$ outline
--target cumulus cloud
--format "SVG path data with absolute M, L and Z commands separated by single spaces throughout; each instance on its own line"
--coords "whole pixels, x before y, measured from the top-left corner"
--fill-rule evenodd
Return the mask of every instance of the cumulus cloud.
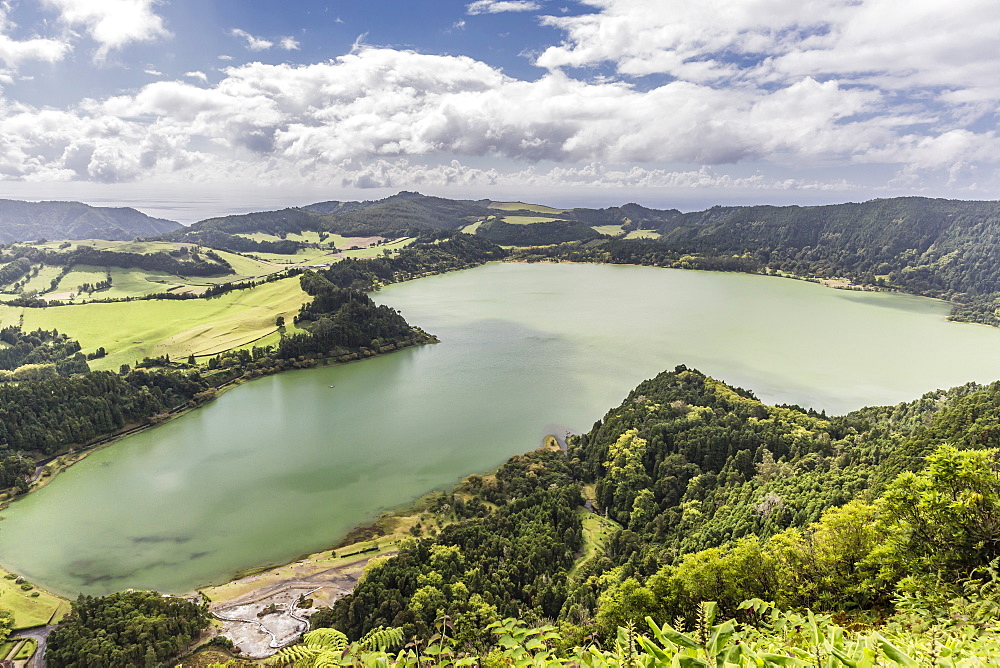
M 209 85 L 203 72 L 187 72 L 189 80 L 156 81 L 127 94 L 87 101 L 63 112 L 0 101 L 0 179 L 122 181 L 133 179 L 256 180 L 270 185 L 318 178 L 355 187 L 418 187 L 422 184 L 599 185 L 603 187 L 822 187 L 822 183 L 715 172 L 726 164 L 747 163 L 793 170 L 822 164 L 891 165 L 903 175 L 934 173 L 958 183 L 977 165 L 997 167 L 1000 143 L 992 130 L 972 131 L 908 104 L 886 111 L 892 100 L 887 91 L 808 76 L 766 86 L 720 86 L 680 79 L 645 89 L 619 80 L 587 81 L 555 69 L 533 81 L 520 80 L 473 58 L 429 55 L 399 50 L 361 46 L 332 61 L 305 65 L 252 63 L 224 68 L 220 81 Z M 468 160 L 514 165 L 504 171 L 467 166 Z
M 232 36 L 244 39 L 246 42 L 246 49 L 253 51 L 258 51 L 267 50 L 274 46 L 274 42 L 268 40 L 263 38 L 257 37 L 241 29 L 233 29 L 229 32 Z
M 5 34 L 16 26 L 8 17 L 9 5 L 3 2 L 0 6 L 0 59 L 6 66 L 16 69 L 23 61 L 37 61 L 53 63 L 61 60 L 73 49 L 69 43 L 61 40 L 36 37 L 25 40 L 16 40 Z
M 705 0 L 695 3 L 659 0 L 581 0 L 597 11 L 579 16 L 545 16 L 542 21 L 565 32 L 564 43 L 547 48 L 535 61 L 545 68 L 582 67 L 610 63 L 623 75 L 638 76 L 664 74 L 692 82 L 790 82 L 804 77 L 831 78 L 895 90 L 916 87 L 972 88 L 997 90 L 995 73 L 1000 60 L 994 38 L 1000 28 L 1000 5 L 992 0 L 958 0 L 944 4 L 931 0 L 912 0 L 903 12 L 895 0 L 746 0 L 736 3 L 725 0 Z
M 164 25 L 162 18 L 152 10 L 156 0 L 42 0 L 45 4 L 57 10 L 61 21 L 69 26 L 82 26 L 99 46 L 96 55 L 97 60 L 103 60 L 110 51 L 119 49 L 133 42 L 146 42 L 170 36 L 169 32 Z
M 282 49 L 287 51 L 296 50 L 300 50 L 300 43 L 295 38 L 290 36 L 285 36 L 287 37 L 282 37 L 279 44 Z
M 466 6 L 466 10 L 469 15 L 492 14 L 507 12 L 517 12 L 536 11 L 541 9 L 541 3 L 533 0 L 477 0 Z

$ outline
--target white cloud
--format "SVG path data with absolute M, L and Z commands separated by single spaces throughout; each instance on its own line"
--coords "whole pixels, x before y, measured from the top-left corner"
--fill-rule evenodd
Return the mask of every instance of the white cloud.
M 245 40 L 247 49 L 253 51 L 258 51 L 267 50 L 274 46 L 273 42 L 266 39 L 257 37 L 241 29 L 233 29 L 229 32 L 232 36 L 241 38 Z
M 793 82 L 806 77 L 833 78 L 887 90 L 941 87 L 945 93 L 959 89 L 987 90 L 996 99 L 996 72 L 1000 62 L 995 36 L 1000 30 L 1000 5 L 993 0 L 957 0 L 945 3 L 928 0 L 910 1 L 903 12 L 896 0 L 703 0 L 696 3 L 655 0 L 581 0 L 598 11 L 585 15 L 544 17 L 542 22 L 565 31 L 564 43 L 547 48 L 535 62 L 545 68 L 585 67 L 611 62 L 624 76 L 663 74 L 689 81 L 718 84 Z
M 234 56 L 224 54 L 222 55 L 217 56 L 217 59 L 225 61 L 230 61 L 234 60 Z
M 887 165 L 918 185 L 926 177 L 959 184 L 1000 165 L 1000 142 L 992 130 L 974 131 L 912 104 L 894 106 L 890 92 L 807 76 L 766 86 L 720 86 L 678 79 L 646 90 L 620 81 L 586 81 L 555 70 L 534 81 L 519 80 L 474 59 L 359 46 L 353 52 L 330 61 L 307 65 L 250 63 L 223 69 L 221 81 L 210 84 L 202 71 L 184 75 L 196 81 L 155 81 L 132 93 L 82 103 L 63 112 L 0 101 L 0 179 L 122 181 L 130 180 L 249 181 L 272 185 L 324 180 L 356 187 L 419 187 L 424 184 L 644 187 L 823 188 L 843 180 L 806 179 L 800 175 L 825 166 Z M 469 162 L 503 164 L 503 170 L 469 166 Z M 740 174 L 715 171 L 740 162 Z M 741 165 L 766 167 L 767 178 Z
M 162 18 L 152 10 L 156 0 L 41 0 L 46 4 L 59 11 L 61 21 L 71 26 L 82 26 L 99 45 L 96 55 L 96 60 L 103 60 L 110 51 L 119 49 L 133 42 L 146 42 L 170 36 L 169 32 L 164 25 Z
M 456 30 L 464 30 L 466 26 L 466 21 L 464 20 L 458 20 L 452 24 L 452 28 Z
M 162 76 L 163 73 L 151 66 L 144 69 L 144 73 L 148 75 L 155 76 Z
M 490 14 L 509 12 L 517 12 L 536 11 L 541 9 L 541 3 L 533 0 L 477 0 L 466 6 L 466 10 L 469 15 Z
M 294 37 L 286 36 L 282 37 L 279 44 L 282 49 L 287 51 L 296 50 L 300 50 L 300 44 Z
M 5 34 L 16 26 L 8 18 L 9 4 L 5 2 L 0 5 L 0 60 L 9 67 L 16 68 L 23 62 L 32 60 L 52 63 L 60 61 L 72 50 L 72 46 L 66 41 L 36 37 L 25 40 L 16 40 Z

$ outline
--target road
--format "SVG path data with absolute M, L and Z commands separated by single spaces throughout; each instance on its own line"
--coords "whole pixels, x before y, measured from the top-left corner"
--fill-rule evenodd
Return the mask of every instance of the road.
M 33 638 L 37 641 L 38 647 L 34 656 L 29 664 L 29 668 L 45 668 L 46 665 L 44 657 L 48 635 L 57 627 L 53 625 L 21 631 L 15 632 L 11 634 L 11 638 Z

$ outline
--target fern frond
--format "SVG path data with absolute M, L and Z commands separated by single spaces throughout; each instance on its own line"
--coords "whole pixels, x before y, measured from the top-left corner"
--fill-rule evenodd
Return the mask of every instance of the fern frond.
M 400 627 L 391 627 L 387 628 L 379 626 L 366 634 L 358 643 L 363 649 L 381 652 L 387 651 L 402 644 L 403 640 L 403 629 Z
M 321 650 L 319 649 L 302 645 L 295 645 L 284 648 L 268 660 L 267 665 L 282 666 L 292 666 L 300 662 L 309 666 L 315 658 L 320 655 Z
M 335 629 L 329 628 L 321 628 L 308 632 L 303 637 L 304 643 L 309 646 L 329 650 L 341 651 L 347 647 L 348 643 L 347 637 L 341 632 Z

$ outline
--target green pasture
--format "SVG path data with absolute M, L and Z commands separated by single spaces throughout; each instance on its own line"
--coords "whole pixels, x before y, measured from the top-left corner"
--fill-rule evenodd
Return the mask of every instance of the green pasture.
M 19 629 L 45 625 L 56 622 L 69 612 L 69 603 L 43 590 L 35 588 L 25 591 L 15 580 L 6 578 L 9 573 L 0 568 L 0 606 L 11 610 L 14 615 L 14 628 Z M 31 594 L 38 592 L 38 596 L 32 597 Z
M 520 202 L 492 202 L 488 208 L 506 211 L 524 210 L 529 211 L 556 216 L 563 214 L 566 210 L 549 207 L 544 205 L 532 204 L 528 204 Z
M 654 230 L 635 230 L 628 233 L 625 237 L 627 239 L 657 239 L 662 236 L 660 233 Z
M 260 342 L 275 331 L 275 319 L 281 314 L 289 323 L 309 297 L 301 290 L 297 276 L 245 290 L 235 291 L 209 299 L 189 300 L 155 300 L 109 303 L 91 303 L 41 309 L 0 306 L 0 326 L 16 324 L 23 313 L 25 329 L 56 329 L 79 341 L 85 354 L 103 346 L 109 353 L 105 358 L 91 361 L 91 368 L 116 370 L 123 364 L 133 364 L 140 359 L 168 354 L 173 359 L 185 359 L 189 354 L 209 355 L 233 348 Z
M 38 275 L 30 279 L 24 287 L 24 291 L 35 290 L 40 293 L 46 290 L 50 287 L 51 281 L 59 275 L 62 269 L 61 267 L 57 267 L 45 265 L 41 265 L 39 271 Z M 35 264 L 33 267 L 40 265 Z
M 524 225 L 538 223 L 552 222 L 559 219 L 551 216 L 534 216 L 512 215 L 502 216 L 502 221 L 509 224 Z
M 591 226 L 597 233 L 613 236 L 619 236 L 624 233 L 620 225 L 601 225 L 599 226 Z
M 578 558 L 568 574 L 568 578 L 573 578 L 576 573 L 591 559 L 602 550 L 607 541 L 613 533 L 621 528 L 616 522 L 580 508 L 577 512 L 582 519 L 584 543 L 582 555 Z
M 68 292 L 79 296 L 79 287 L 86 282 L 93 285 L 106 279 L 108 273 L 102 268 L 77 265 L 69 273 L 64 276 L 55 290 L 44 296 L 49 299 L 68 299 Z M 92 298 L 101 298 L 106 297 L 105 291 L 99 292 L 95 291 Z M 86 298 L 85 292 L 81 297 Z M 62 268 L 54 268 L 58 271 Z
M 233 267 L 234 273 L 226 276 L 202 278 L 200 280 L 206 283 L 222 283 L 266 276 L 286 268 L 285 266 L 278 266 L 273 263 L 254 259 L 238 254 L 216 249 L 217 254 L 228 262 Z
M 478 221 L 464 227 L 461 231 L 468 234 L 475 234 L 484 221 Z
M 385 250 L 396 251 L 413 243 L 415 239 L 411 237 L 403 237 L 384 244 L 365 248 L 361 248 L 354 250 L 345 250 L 337 254 L 342 257 L 367 258 L 381 256 Z

